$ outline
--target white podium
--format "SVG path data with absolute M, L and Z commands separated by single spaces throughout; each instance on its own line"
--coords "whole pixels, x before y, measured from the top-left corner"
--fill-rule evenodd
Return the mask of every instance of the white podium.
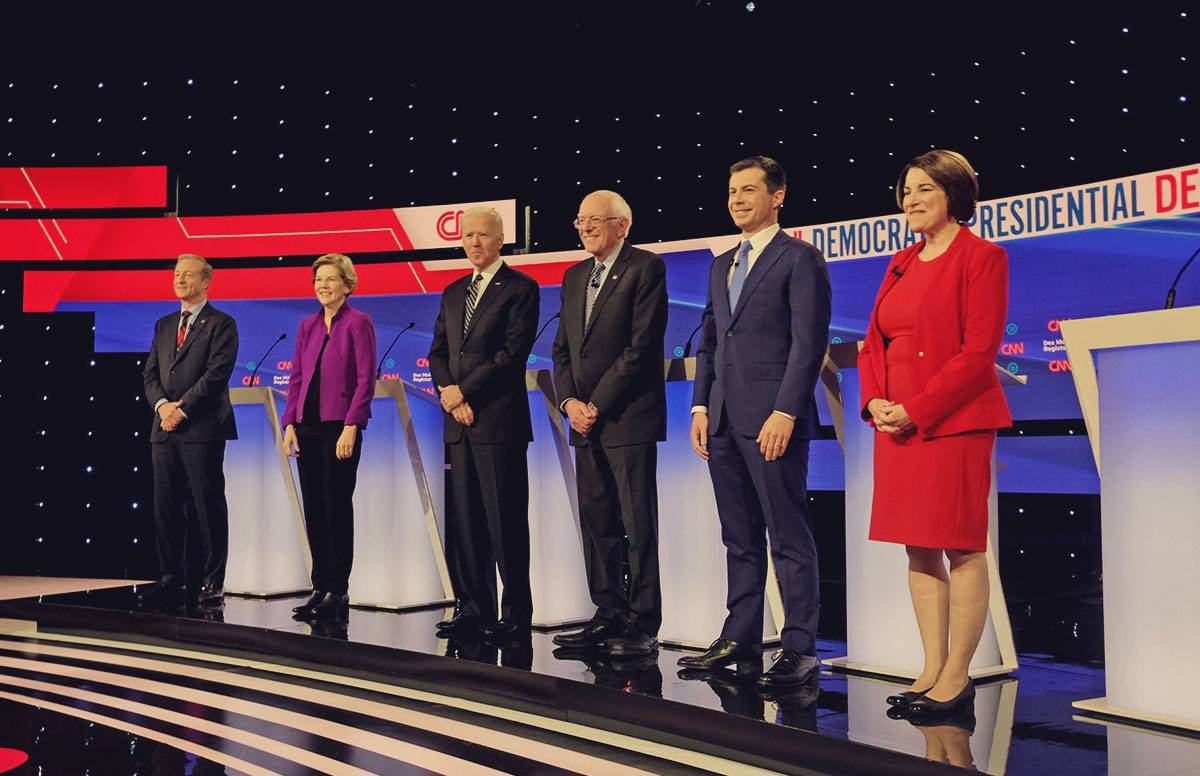
M 231 593 L 260 596 L 286 594 L 310 589 L 310 558 L 305 532 L 298 489 L 289 460 L 283 452 L 277 395 L 270 387 L 234 388 L 230 393 L 240 437 L 227 445 L 224 466 L 229 514 L 229 538 L 225 590 Z
M 365 432 L 354 499 L 355 518 L 354 561 L 349 584 L 349 594 L 352 605 L 400 609 L 452 603 L 453 596 L 443 550 L 444 454 L 441 407 L 437 399 L 404 380 L 377 381 L 371 419 Z
M 1200 433 L 1195 430 L 1188 411 L 1200 393 L 1200 306 L 1061 322 L 1062 332 L 1101 482 L 1106 697 L 1076 702 L 1074 707 L 1099 714 L 1200 731 L 1200 543 Z
M 915 679 L 923 668 L 923 653 L 907 584 L 907 556 L 902 545 L 868 541 L 873 486 L 874 429 L 858 417 L 860 394 L 857 369 L 858 343 L 831 344 L 823 370 L 822 380 L 833 416 L 836 431 L 845 455 L 847 656 L 824 660 L 825 664 L 841 670 Z M 970 675 L 977 678 L 1010 673 L 1017 668 L 1017 657 L 996 558 L 997 534 L 997 496 L 995 454 L 989 499 L 989 535 L 986 556 L 990 584 L 989 615 L 980 643 L 970 666 Z M 1026 380 L 997 367 L 1002 385 L 1022 385 Z
M 551 370 L 528 370 L 526 377 L 534 439 L 528 449 L 530 558 L 530 581 L 533 598 L 533 626 L 552 627 L 589 620 L 594 612 L 586 581 L 573 458 L 564 419 L 559 411 Z
M 692 449 L 690 439 L 692 395 L 695 376 L 695 358 L 669 360 L 665 362 L 668 425 L 666 442 L 660 443 L 658 451 L 659 553 L 663 606 L 663 619 L 658 639 L 664 644 L 704 648 L 719 636 L 726 616 L 727 582 L 726 557 L 712 484 L 707 465 Z M 767 600 L 764 613 L 764 641 L 778 640 L 783 623 L 782 599 L 773 566 L 768 555 Z

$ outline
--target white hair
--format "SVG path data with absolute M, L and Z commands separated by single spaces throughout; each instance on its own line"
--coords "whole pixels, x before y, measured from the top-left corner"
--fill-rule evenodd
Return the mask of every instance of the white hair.
M 467 209 L 463 212 L 462 219 L 464 222 L 468 217 L 477 216 L 483 216 L 489 218 L 499 235 L 503 235 L 503 219 L 495 208 L 484 206 L 475 206 Z
M 601 195 L 608 199 L 614 214 L 627 220 L 626 237 L 632 226 L 633 217 L 631 207 L 623 197 L 617 192 L 610 190 L 596 190 L 587 196 Z

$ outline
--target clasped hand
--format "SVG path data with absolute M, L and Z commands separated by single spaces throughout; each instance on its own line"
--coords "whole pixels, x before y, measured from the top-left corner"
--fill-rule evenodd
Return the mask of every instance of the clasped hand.
M 473 425 L 475 419 L 473 410 L 466 400 L 461 388 L 457 385 L 439 386 L 439 396 L 441 405 L 444 411 L 451 414 L 455 420 L 464 425 L 469 426 Z
M 915 426 L 902 404 L 894 403 L 884 399 L 871 399 L 867 406 L 878 431 L 891 434 L 902 434 L 912 430 Z
M 585 403 L 577 399 L 571 399 L 566 404 L 565 409 L 572 429 L 586 437 L 597 421 L 599 413 L 595 405 L 590 402 Z
M 169 432 L 174 431 L 186 418 L 179 408 L 181 403 L 178 401 L 161 403 L 158 409 L 158 414 L 160 418 L 160 426 L 162 430 Z

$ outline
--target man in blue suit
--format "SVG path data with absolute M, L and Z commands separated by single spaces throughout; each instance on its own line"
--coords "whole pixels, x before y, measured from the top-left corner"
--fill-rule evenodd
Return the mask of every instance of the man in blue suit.
M 728 615 L 719 638 L 704 653 L 679 659 L 684 668 L 713 669 L 736 663 L 740 671 L 760 671 L 768 537 L 783 596 L 785 617 L 780 658 L 758 681 L 764 688 L 777 690 L 803 684 L 816 675 L 815 636 L 819 607 L 817 560 L 806 489 L 809 443 L 819 431 L 814 392 L 827 346 L 831 295 L 826 263 L 815 247 L 781 232 L 777 218 L 786 194 L 786 173 L 775 160 L 756 155 L 731 166 L 727 209 L 743 235 L 738 246 L 716 258 L 712 264 L 697 360 L 691 436 L 694 451 L 709 463 L 727 555 Z

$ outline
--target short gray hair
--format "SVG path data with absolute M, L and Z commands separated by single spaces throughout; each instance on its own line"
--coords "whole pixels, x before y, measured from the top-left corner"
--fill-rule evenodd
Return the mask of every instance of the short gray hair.
M 631 207 L 623 197 L 617 192 L 610 190 L 596 190 L 587 196 L 598 194 L 608 198 L 615 215 L 622 217 L 627 220 L 627 224 L 626 237 L 632 228 L 633 217 Z
M 201 269 L 200 273 L 202 278 L 206 280 L 211 280 L 213 276 L 213 267 L 205 258 L 199 255 L 191 253 L 182 253 L 177 258 L 176 266 L 180 261 L 189 260 L 201 263 Z
M 465 210 L 462 216 L 462 220 L 472 216 L 484 216 L 489 218 L 500 235 L 503 235 L 504 227 L 503 219 L 496 209 L 488 206 L 474 206 Z

